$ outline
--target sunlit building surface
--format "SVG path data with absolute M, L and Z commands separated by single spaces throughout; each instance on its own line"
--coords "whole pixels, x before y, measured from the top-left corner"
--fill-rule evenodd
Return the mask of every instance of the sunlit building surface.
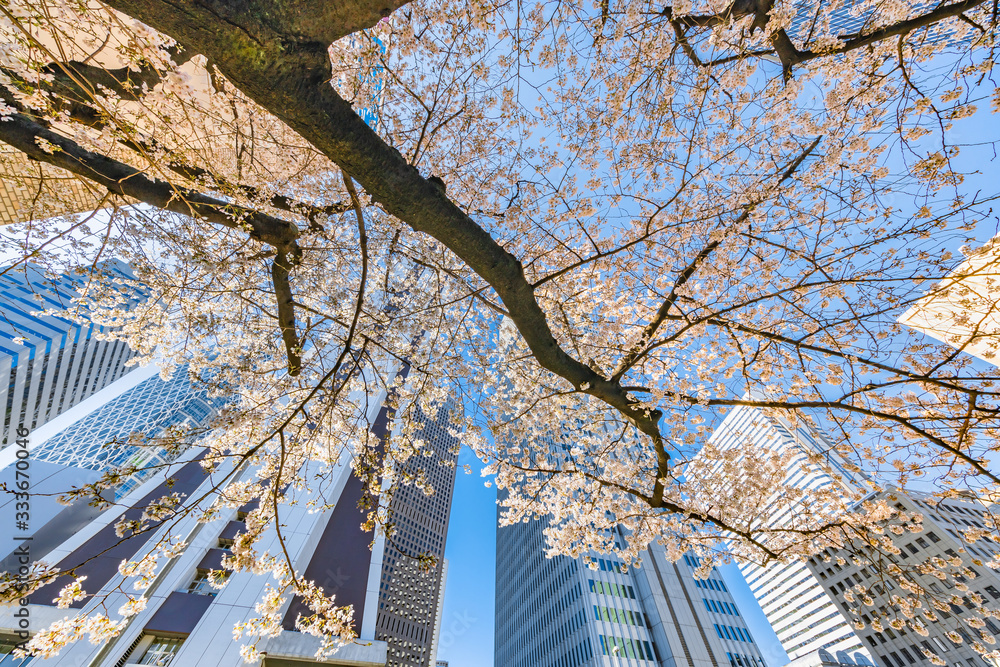
M 784 649 L 792 660 L 822 650 L 835 657 L 836 661 L 845 664 L 872 664 L 872 659 L 833 599 L 803 562 L 777 563 L 762 567 L 752 563 L 740 563 L 740 569 Z M 803 425 L 794 425 L 777 417 L 769 417 L 756 408 L 741 406 L 731 410 L 709 440 L 719 450 L 741 449 L 751 442 L 756 448 L 781 456 L 788 455 L 784 485 L 812 491 L 834 487 L 868 488 L 864 477 L 847 469 L 824 434 Z M 778 527 L 787 524 L 796 511 L 796 505 L 775 501 L 765 520 L 768 525 Z M 824 470 L 809 460 L 818 454 L 825 463 Z
M 86 212 L 92 210 L 99 205 L 104 194 L 96 184 L 89 184 L 71 173 L 37 161 L 29 160 L 21 153 L 4 145 L 0 150 L 0 225 L 52 217 L 61 214 Z
M 908 515 L 916 512 L 923 514 L 922 529 L 917 532 L 904 531 L 902 535 L 887 532 L 901 553 L 883 556 L 906 571 L 908 577 L 949 610 L 936 609 L 937 621 L 925 623 L 926 637 L 905 626 L 894 629 L 890 624 L 903 618 L 899 608 L 892 600 L 893 596 L 907 596 L 906 591 L 866 562 L 856 560 L 849 550 L 830 549 L 809 559 L 809 569 L 847 618 L 863 621 L 865 627 L 856 631 L 882 667 L 906 667 L 931 664 L 927 656 L 932 653 L 954 667 L 993 667 L 972 649 L 973 642 L 992 649 L 989 639 L 1000 637 L 1000 623 L 989 617 L 982 619 L 982 628 L 976 628 L 977 606 L 973 598 L 978 595 L 987 609 L 1000 608 L 1000 575 L 991 565 L 1000 557 L 1000 547 L 989 539 L 969 543 L 965 538 L 966 531 L 985 528 L 989 524 L 987 507 L 973 500 L 961 498 L 940 501 L 920 492 L 889 490 L 876 495 L 888 497 L 890 503 Z M 947 569 L 951 575 L 942 580 L 931 576 L 930 560 L 962 562 Z M 858 596 L 853 602 L 846 599 L 847 590 L 861 585 L 871 596 L 871 605 Z
M 933 338 L 997 366 L 1000 347 L 1000 313 L 997 308 L 1000 298 L 1000 241 L 995 238 L 979 250 L 970 253 L 966 260 L 951 274 L 933 288 L 900 318 L 901 322 Z

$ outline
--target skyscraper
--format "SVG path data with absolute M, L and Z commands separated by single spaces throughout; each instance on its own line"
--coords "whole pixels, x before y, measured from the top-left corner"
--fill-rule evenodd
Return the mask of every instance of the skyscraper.
M 790 658 L 795 659 L 820 650 L 825 651 L 842 663 L 872 664 L 872 659 L 833 600 L 802 561 L 776 563 L 763 567 L 750 563 L 740 563 L 740 570 Z M 807 491 L 837 488 L 856 490 L 872 488 L 864 476 L 849 470 L 823 433 L 803 425 L 794 425 L 779 416 L 769 416 L 754 407 L 743 406 L 733 409 L 716 429 L 708 442 L 719 450 L 741 450 L 749 443 L 761 450 L 785 457 L 786 472 L 784 485 Z M 787 526 L 799 505 L 773 498 L 764 521 L 771 527 Z M 825 464 L 822 468 L 812 461 L 819 456 Z M 703 460 L 710 471 L 714 462 Z
M 865 627 L 856 630 L 882 667 L 908 667 L 915 664 L 929 665 L 928 653 L 958 667 L 985 667 L 989 665 L 971 646 L 976 642 L 987 648 L 1000 636 L 1000 625 L 991 617 L 979 613 L 985 606 L 996 610 L 1000 596 L 1000 575 L 994 565 L 1000 563 L 1000 547 L 991 539 L 968 540 L 965 534 L 989 527 L 993 521 L 990 510 L 972 498 L 937 499 L 921 492 L 890 489 L 878 493 L 873 499 L 887 498 L 890 504 L 907 515 L 907 528 L 917 526 L 909 517 L 916 513 L 923 515 L 921 530 L 885 531 L 899 550 L 899 555 L 881 554 L 904 572 L 904 577 L 927 592 L 916 618 L 921 619 L 924 632 L 920 634 L 907 625 L 898 603 L 898 597 L 908 597 L 907 591 L 868 560 L 856 557 L 854 545 L 844 549 L 829 549 L 807 560 L 809 569 L 847 618 L 862 622 Z M 934 611 L 937 620 L 929 621 L 922 613 L 929 608 Z M 934 576 L 944 562 L 948 562 L 943 579 Z M 849 600 L 847 592 L 855 588 L 854 600 Z M 856 592 L 863 586 L 865 596 Z M 929 598 L 936 598 L 934 609 Z
M 448 411 L 456 405 L 449 400 L 441 407 L 433 420 L 420 413 L 417 417 L 424 423 L 417 435 L 430 444 L 430 455 L 411 458 L 407 463 L 410 472 L 422 471 L 434 490 L 434 494 L 428 495 L 416 485 L 402 485 L 395 489 L 390 505 L 390 512 L 396 532 L 394 537 L 385 544 L 379 594 L 379 609 L 375 637 L 388 643 L 388 667 L 431 667 L 434 661 L 444 582 L 446 576 L 444 554 L 454 486 L 459 442 L 448 430 Z M 436 560 L 432 568 L 427 568 L 414 558 L 415 554 L 429 554 Z
M 13 434 L 19 427 L 34 430 L 121 377 L 129 370 L 125 364 L 134 354 L 124 342 L 97 340 L 102 328 L 84 321 L 82 325 L 60 317 L 33 314 L 44 310 L 69 308 L 85 278 L 69 273 L 55 280 L 48 279 L 40 269 L 30 264 L 9 269 L 0 277 L 0 376 L 9 380 L 0 384 L 0 405 L 6 405 L 0 444 L 13 443 Z M 131 279 L 131 272 L 125 263 L 111 261 L 101 265 L 101 270 L 113 278 Z M 133 294 L 131 301 L 140 298 L 141 294 Z
M 56 500 L 59 494 L 95 481 L 104 473 L 116 469 L 129 469 L 115 489 L 107 494 L 109 499 L 121 499 L 155 473 L 158 468 L 179 455 L 188 439 L 175 446 L 162 438 L 167 429 L 178 426 L 193 429 L 206 425 L 226 401 L 212 397 L 192 383 L 184 367 L 165 380 L 156 374 L 93 406 L 87 404 L 107 398 L 99 393 L 80 406 L 81 410 L 90 407 L 88 412 L 47 437 L 31 438 L 30 452 L 33 483 L 31 490 L 31 525 L 42 537 L 34 546 L 35 559 L 43 558 L 43 544 L 53 547 L 72 535 L 73 531 L 95 518 L 100 512 L 83 501 L 65 508 Z M 16 488 L 12 452 L 0 453 L 0 479 L 8 489 Z M 13 494 L 2 494 L 0 498 L 0 519 L 14 525 L 16 503 Z M 12 532 L 6 531 L 0 538 L 0 553 L 9 555 L 16 545 Z M 117 385 L 106 390 L 113 393 Z M 148 375 L 148 370 L 135 375 Z
M 289 554 L 294 569 L 335 597 L 338 605 L 352 604 L 358 641 L 344 646 L 322 664 L 374 667 L 413 665 L 430 667 L 446 533 L 459 439 L 447 429 L 449 402 L 432 418 L 419 412 L 419 436 L 426 444 L 426 456 L 415 456 L 397 473 L 390 514 L 396 530 L 389 541 L 365 530 L 367 488 L 355 473 L 348 455 L 333 464 L 307 461 L 302 472 L 311 483 L 291 489 L 277 510 L 283 531 L 280 540 L 272 524 L 263 535 L 259 549 Z M 105 511 L 82 525 L 48 551 L 46 559 L 63 567 L 79 566 L 75 574 L 86 576 L 85 591 L 99 595 L 72 603 L 73 610 L 117 609 L 125 600 L 118 563 L 145 553 L 169 530 L 191 545 L 184 553 L 170 560 L 147 592 L 146 609 L 130 619 L 120 636 L 98 647 L 81 641 L 45 663 L 60 666 L 120 667 L 129 664 L 167 664 L 203 667 L 244 665 L 239 642 L 232 641 L 233 626 L 258 616 L 253 606 L 260 601 L 270 577 L 242 572 L 229 577 L 221 591 L 208 585 L 209 572 L 217 569 L 255 504 L 228 511 L 219 520 L 205 524 L 190 516 L 155 526 L 153 531 L 117 538 L 114 525 L 121 519 L 138 518 L 151 500 L 173 492 L 199 499 L 229 471 L 224 463 L 208 475 L 199 463 L 205 448 L 194 443 Z M 295 630 L 295 620 L 305 608 L 298 598 L 284 601 L 279 613 L 285 633 L 261 640 L 259 666 L 282 667 L 313 663 L 320 639 Z M 32 594 L 29 607 L 35 630 L 67 614 L 50 602 L 65 578 Z M 371 407 L 372 433 L 385 447 L 394 412 L 384 400 Z M 68 444 L 88 429 L 108 433 L 108 414 L 78 421 L 77 436 L 64 436 Z M 149 421 L 161 424 L 182 405 L 187 413 L 197 413 L 190 401 L 175 400 L 172 410 L 150 412 Z M 398 480 L 406 474 L 420 472 L 434 487 L 433 495 Z M 421 569 L 411 557 L 424 552 L 439 557 L 433 567 Z M 141 390 L 164 406 L 173 394 L 169 385 L 159 391 Z M 0 618 L 0 639 L 16 630 L 9 614 Z M 254 480 L 254 468 L 238 470 L 234 481 Z M 407 371 L 398 365 L 383 370 L 390 377 Z M 47 523 L 35 537 L 35 543 L 46 542 Z
M 564 556 L 546 558 L 544 539 L 545 519 L 497 528 L 495 665 L 507 667 L 583 667 L 635 665 L 661 665 L 665 667 L 766 667 L 763 658 L 720 574 L 714 568 L 705 580 L 693 577 L 699 562 L 690 554 L 674 564 L 668 560 L 661 546 L 652 545 L 644 554 L 641 568 L 628 569 L 614 557 L 593 554 L 593 564 Z

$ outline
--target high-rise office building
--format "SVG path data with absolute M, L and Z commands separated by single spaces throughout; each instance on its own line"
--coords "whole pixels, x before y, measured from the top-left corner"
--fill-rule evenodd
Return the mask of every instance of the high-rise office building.
M 32 430 L 46 423 L 121 377 L 128 371 L 126 363 L 133 353 L 124 342 L 99 340 L 100 326 L 85 321 L 81 324 L 59 317 L 36 314 L 51 309 L 69 309 L 85 278 L 71 273 L 52 281 L 36 266 L 24 265 L 7 270 L 0 279 L 0 376 L 9 380 L 0 383 L 0 404 L 6 408 L 0 436 L 0 445 L 13 443 L 13 435 L 19 427 Z M 112 261 L 101 265 L 101 271 L 113 278 L 132 279 L 130 269 L 122 262 Z
M 150 377 L 147 368 L 133 374 L 80 404 L 80 412 L 87 410 L 60 429 L 48 428 L 29 438 L 32 476 L 30 522 L 42 537 L 34 546 L 35 559 L 42 558 L 43 543 L 53 547 L 71 535 L 73 531 L 96 517 L 100 512 L 82 501 L 66 507 L 57 502 L 58 494 L 96 481 L 103 473 L 113 470 L 127 470 L 115 488 L 105 495 L 110 499 L 121 499 L 156 472 L 157 468 L 177 457 L 192 438 L 186 437 L 178 443 L 163 437 L 169 428 L 180 436 L 182 428 L 189 432 L 206 425 L 225 404 L 225 400 L 212 397 L 192 383 L 184 367 L 165 380 L 157 374 Z M 0 481 L 15 489 L 14 453 L 9 450 L 0 454 Z M 2 494 L 0 498 L 0 519 L 13 526 L 17 508 L 13 494 Z M 0 538 L 0 553 L 6 555 L 16 548 L 13 534 L 8 530 Z M 142 380 L 130 386 L 120 387 L 133 379 Z
M 449 431 L 448 411 L 456 406 L 451 400 L 441 407 L 433 421 L 420 413 L 418 417 L 423 425 L 416 435 L 430 444 L 429 456 L 415 456 L 407 462 L 408 472 L 415 473 L 421 471 L 435 492 L 429 496 L 417 485 L 399 485 L 395 490 L 389 506 L 396 533 L 385 545 L 379 593 L 379 609 L 375 637 L 388 643 L 388 667 L 431 667 L 436 657 L 436 645 L 443 602 L 443 589 L 446 575 L 444 555 L 455 479 L 459 442 Z M 434 558 L 435 564 L 429 568 L 412 556 L 426 553 Z
M 823 650 L 842 664 L 872 664 L 872 659 L 831 597 L 802 561 L 788 563 L 775 563 L 762 567 L 752 563 L 740 563 L 740 569 L 783 647 L 792 660 Z M 767 415 L 757 408 L 742 406 L 733 409 L 716 429 L 709 441 L 714 449 L 744 451 L 749 444 L 760 451 L 785 458 L 785 477 L 782 485 L 806 491 L 841 489 L 846 493 L 862 493 L 872 487 L 864 476 L 849 469 L 822 432 L 804 425 L 795 425 L 777 415 Z M 811 500 L 806 496 L 792 503 L 776 496 L 768 501 L 764 521 L 771 527 L 787 526 L 793 519 L 803 503 Z M 706 460 L 699 454 L 702 463 L 712 476 L 721 464 Z M 816 465 L 817 457 L 824 465 Z
M 867 644 L 869 650 L 883 667 L 909 667 L 916 664 L 931 665 L 927 654 L 933 654 L 954 667 L 993 667 L 971 648 L 975 641 L 987 648 L 1000 637 L 1000 624 L 988 616 L 978 619 L 980 606 L 973 600 L 978 595 L 984 608 L 997 609 L 1000 598 L 1000 575 L 989 563 L 998 564 L 1000 546 L 991 540 L 966 541 L 966 531 L 988 528 L 992 523 L 991 511 L 974 499 L 959 498 L 940 500 L 919 492 L 890 489 L 873 495 L 872 499 L 885 499 L 909 517 L 916 513 L 923 515 L 922 531 L 903 530 L 901 535 L 886 531 L 900 553 L 880 555 L 906 572 L 905 577 L 928 593 L 917 615 L 927 634 L 921 634 L 905 625 L 906 618 L 894 597 L 909 597 L 908 593 L 868 559 L 857 557 L 857 550 L 864 556 L 865 548 L 830 549 L 809 559 L 807 564 L 811 572 L 847 618 L 863 622 L 864 627 L 855 631 Z M 931 596 L 941 605 L 934 609 L 937 619 L 929 622 L 921 613 L 931 607 Z M 950 563 L 943 580 L 932 575 L 945 560 Z M 847 592 L 860 586 L 871 599 L 857 593 L 853 601 L 847 599 Z M 908 518 L 908 527 L 915 523 Z
M 362 667 L 409 666 L 430 667 L 443 556 L 459 439 L 448 430 L 447 405 L 433 417 L 417 414 L 423 425 L 416 434 L 425 444 L 425 455 L 412 457 L 397 474 L 389 513 L 396 529 L 389 540 L 365 530 L 367 487 L 353 471 L 349 455 L 332 464 L 308 461 L 300 472 L 311 481 L 307 486 L 289 488 L 287 499 L 278 508 L 282 540 L 271 525 L 258 543 L 261 551 L 289 554 L 294 569 L 335 597 L 337 605 L 353 605 L 357 642 L 345 646 L 319 664 Z M 255 608 L 271 578 L 243 572 L 231 575 L 220 590 L 208 585 L 209 572 L 220 568 L 221 560 L 245 525 L 246 515 L 256 507 L 252 504 L 229 511 L 212 523 L 198 523 L 194 515 L 171 521 L 169 530 L 187 541 L 189 549 L 168 562 L 147 592 L 147 608 L 129 620 L 119 636 L 99 646 L 80 641 L 43 663 L 62 666 L 122 667 L 129 664 L 183 665 L 197 667 L 244 666 L 239 642 L 233 640 L 233 627 L 259 615 Z M 46 560 L 65 568 L 78 565 L 76 576 L 86 576 L 85 591 L 97 595 L 73 602 L 71 611 L 115 610 L 125 601 L 118 564 L 147 552 L 169 529 L 165 523 L 148 532 L 117 538 L 114 525 L 122 519 L 138 518 L 151 500 L 173 492 L 199 499 L 229 471 L 224 463 L 208 475 L 198 462 L 205 449 L 195 443 L 105 510 L 46 551 Z M 295 630 L 295 621 L 305 609 L 300 599 L 285 600 L 279 616 L 286 632 L 260 641 L 258 666 L 281 667 L 315 664 L 319 638 Z M 33 593 L 29 605 L 33 626 L 37 630 L 67 614 L 51 603 L 65 578 Z M 393 411 L 384 401 L 368 405 L 372 433 L 384 447 L 393 419 Z M 434 494 L 398 481 L 419 470 L 434 488 Z M 15 636 L 15 618 L 0 614 L 0 641 Z M 439 557 L 431 568 L 420 568 L 412 557 L 423 553 Z M 239 470 L 234 481 L 253 481 L 254 468 Z M 35 536 L 32 544 L 53 542 L 46 535 L 47 523 Z M 105 432 L 107 421 L 104 417 L 90 420 L 91 427 Z M 388 376 L 406 372 L 405 367 L 383 369 Z
M 644 553 L 641 567 L 629 569 L 612 556 L 593 555 L 592 563 L 564 556 L 545 558 L 545 519 L 497 528 L 495 665 L 507 667 L 585 667 L 661 665 L 665 667 L 766 667 L 763 658 L 720 574 L 714 568 L 707 579 L 695 579 L 698 559 L 690 554 L 675 563 L 668 560 L 662 547 L 654 544 Z

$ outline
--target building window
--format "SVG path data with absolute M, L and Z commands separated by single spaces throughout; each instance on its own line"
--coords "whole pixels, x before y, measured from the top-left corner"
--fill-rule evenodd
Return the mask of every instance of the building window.
M 927 534 L 927 536 L 931 541 L 936 543 L 940 541 L 940 539 L 935 533 L 931 532 Z
M 170 664 L 174 657 L 179 651 L 184 641 L 184 639 L 160 637 L 153 636 L 149 645 L 142 654 L 137 664 L 144 665 L 153 665 L 162 667 Z
M 192 580 L 185 591 L 190 593 L 215 597 L 219 591 L 219 587 L 213 587 L 212 584 L 213 579 L 211 570 L 198 568 Z M 215 582 L 221 586 L 228 580 L 229 573 L 225 571 L 214 571 L 218 573 L 214 577 Z

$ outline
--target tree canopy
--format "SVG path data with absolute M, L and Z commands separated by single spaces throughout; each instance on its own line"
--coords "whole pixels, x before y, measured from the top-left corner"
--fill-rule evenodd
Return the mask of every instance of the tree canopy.
M 946 496 L 966 490 L 991 499 L 1000 489 L 994 458 L 1000 414 L 996 369 L 898 324 L 898 318 L 961 263 L 960 247 L 977 248 L 996 233 L 997 180 L 981 185 L 979 157 L 992 154 L 991 120 L 1000 98 L 992 80 L 998 10 L 991 2 L 756 0 L 453 2 L 322 2 L 315 0 L 124 0 L 65 2 L 21 0 L 1 6 L 0 140 L 14 150 L 0 156 L 68 171 L 101 200 L 102 214 L 32 220 L 8 232 L 22 258 L 57 272 L 114 256 L 129 262 L 151 296 L 145 307 L 122 311 L 98 279 L 84 298 L 143 357 L 186 368 L 214 391 L 240 396 L 205 441 L 213 466 L 256 466 L 259 481 L 219 500 L 239 504 L 255 496 L 280 498 L 304 460 L 352 456 L 374 492 L 384 475 L 421 451 L 411 416 L 457 394 L 468 409 L 453 420 L 506 493 L 507 521 L 549 514 L 554 553 L 617 549 L 606 529 L 620 525 L 631 538 L 617 550 L 630 562 L 655 538 L 677 558 L 693 547 L 711 563 L 725 537 L 734 556 L 759 562 L 799 557 L 872 532 L 892 511 L 856 511 L 849 493 L 814 499 L 792 531 L 767 525 L 763 507 L 787 481 L 759 456 L 728 462 L 757 504 L 685 472 L 725 409 L 745 405 L 826 427 L 849 464 L 899 486 L 919 481 Z M 362 397 L 390 388 L 400 432 L 382 457 L 372 457 Z M 276 558 L 284 593 L 316 595 Z M 57 191 L 38 189 L 38 210 L 61 211 Z M 405 385 L 381 372 L 393 360 L 410 364 Z M 972 313 L 996 302 L 989 290 L 961 302 Z M 235 565 L 251 569 L 256 555 L 249 539 Z M 372 509 L 372 524 L 391 523 L 381 502 Z M 261 502 L 259 526 L 274 517 Z

